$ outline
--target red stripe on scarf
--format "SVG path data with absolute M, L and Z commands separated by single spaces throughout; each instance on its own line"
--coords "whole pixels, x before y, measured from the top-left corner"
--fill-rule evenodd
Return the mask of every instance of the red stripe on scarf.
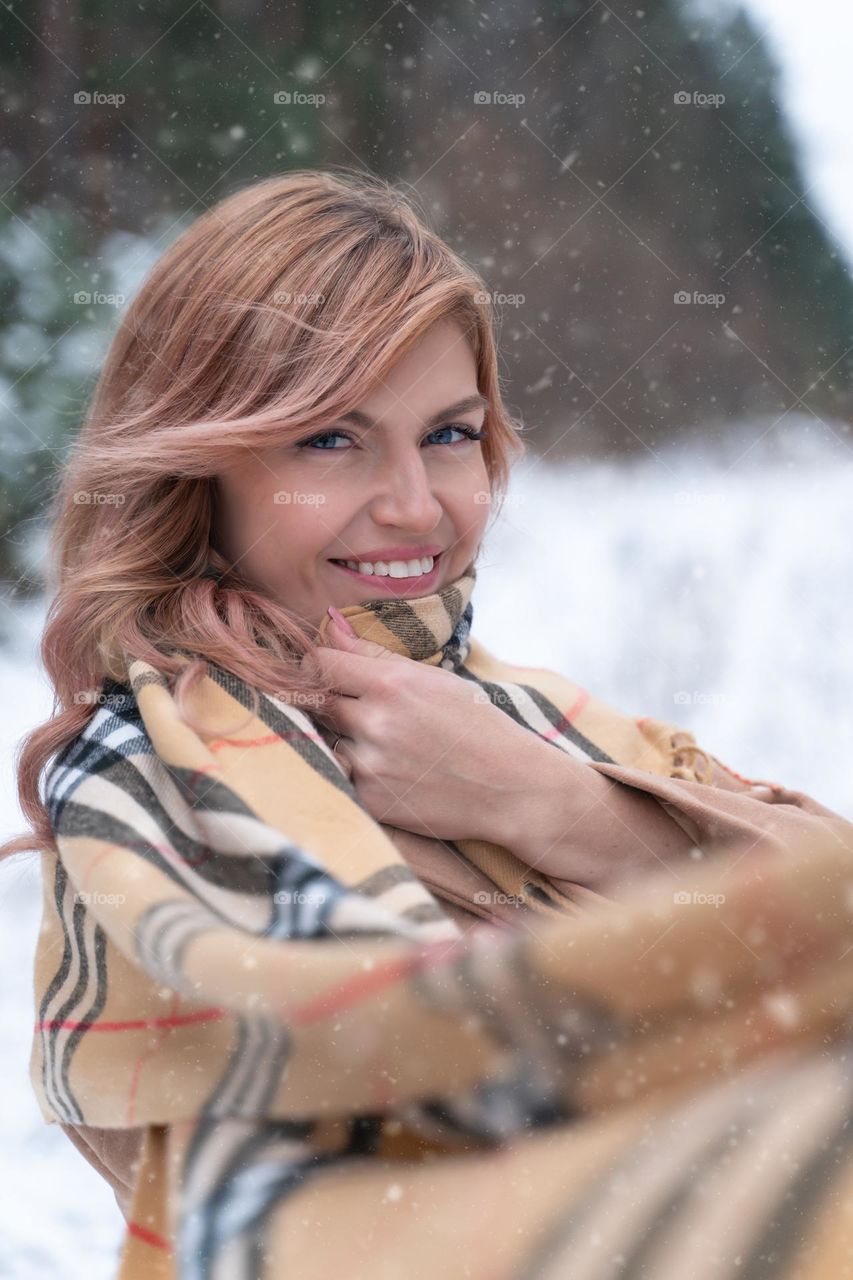
M 155 1247 L 170 1253 L 172 1252 L 171 1247 L 168 1241 L 142 1225 L 132 1220 L 128 1222 L 128 1234 L 134 1236 Z
M 228 1015 L 228 1010 L 214 1007 L 187 1014 L 135 1020 L 104 1022 L 89 1022 L 85 1020 L 48 1020 L 34 1025 L 36 1030 L 66 1029 L 71 1030 L 83 1029 L 97 1031 L 113 1031 L 138 1030 L 186 1025 L 201 1022 L 218 1020 Z
M 449 956 L 465 949 L 467 939 L 465 935 L 449 942 L 444 940 L 427 944 L 414 955 L 400 957 L 381 966 L 372 967 L 367 973 L 357 974 L 296 1009 L 286 1009 L 285 1014 L 288 1023 L 297 1026 L 325 1018 L 336 1012 L 345 1010 L 377 992 L 408 977 L 413 972 L 442 962 Z
M 582 690 L 574 703 L 561 717 L 558 723 L 539 735 L 546 740 L 552 740 L 564 731 L 580 713 L 589 700 L 590 696 L 588 691 Z

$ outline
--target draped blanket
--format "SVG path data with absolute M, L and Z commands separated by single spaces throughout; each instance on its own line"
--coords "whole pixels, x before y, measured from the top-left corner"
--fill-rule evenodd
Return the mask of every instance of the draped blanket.
M 359 635 L 474 682 L 519 725 L 619 783 L 653 795 L 696 844 L 681 868 L 652 876 L 614 900 L 525 866 L 512 852 L 460 831 L 454 840 L 426 840 L 376 822 L 364 807 L 317 720 L 284 698 L 253 690 L 212 663 L 192 695 L 192 712 L 210 731 L 197 734 L 181 719 L 165 676 L 128 656 L 126 682 L 105 685 L 90 724 L 54 761 L 45 790 L 59 852 L 43 853 L 44 920 L 36 957 L 32 1081 L 45 1121 L 60 1124 L 113 1185 L 128 1223 L 119 1280 L 389 1280 L 648 1277 L 846 1276 L 853 1177 L 850 1046 L 853 999 L 853 825 L 808 796 L 735 774 L 674 724 L 621 714 L 557 673 L 502 663 L 471 637 L 473 570 L 438 593 L 405 602 L 389 598 L 341 610 Z

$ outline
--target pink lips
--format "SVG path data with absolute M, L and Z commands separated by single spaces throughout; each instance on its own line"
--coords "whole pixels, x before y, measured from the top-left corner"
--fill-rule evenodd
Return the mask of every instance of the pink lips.
M 423 594 L 435 585 L 439 577 L 440 553 L 435 559 L 433 566 L 429 573 L 411 577 L 393 578 L 388 575 L 365 575 L 333 560 L 329 560 L 334 566 L 367 587 L 390 594 Z

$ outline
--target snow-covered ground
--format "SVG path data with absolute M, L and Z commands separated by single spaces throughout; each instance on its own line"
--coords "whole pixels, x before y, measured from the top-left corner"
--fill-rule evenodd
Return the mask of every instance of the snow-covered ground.
M 558 669 L 627 712 L 659 716 L 694 730 L 700 743 L 740 772 L 813 792 L 823 803 L 853 815 L 853 648 L 850 613 L 853 596 L 853 438 L 844 426 L 788 416 L 776 427 L 771 418 L 703 451 L 660 451 L 617 473 L 605 465 L 558 471 L 532 459 L 520 462 L 502 521 L 485 547 L 474 598 L 478 639 L 508 660 Z
M 694 730 L 699 741 L 739 771 L 796 786 L 853 819 L 853 450 L 835 428 L 786 422 L 753 447 L 756 431 L 716 459 L 678 451 L 650 456 L 628 470 L 599 467 L 554 470 L 532 459 L 521 463 L 501 521 L 488 537 L 474 595 L 474 635 L 505 659 L 561 670 L 604 699 L 632 713 L 657 715 Z M 41 903 L 34 865 L 18 859 L 0 872 L 0 972 L 4 973 L 0 1052 L 5 1074 L 0 1099 L 0 1277 L 104 1280 L 113 1276 L 123 1226 L 112 1193 L 58 1130 L 42 1124 L 27 1076 L 31 1020 L 31 965 Z M 50 693 L 33 660 L 42 608 L 24 610 L 13 651 L 2 659 L 3 761 L 0 824 L 4 833 L 19 829 L 11 775 L 11 752 L 25 729 L 49 715 Z

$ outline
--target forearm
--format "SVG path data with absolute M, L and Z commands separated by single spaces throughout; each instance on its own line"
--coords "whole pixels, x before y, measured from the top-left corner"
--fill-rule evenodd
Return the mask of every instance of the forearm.
M 536 740 L 537 754 L 528 753 L 517 792 L 507 791 L 500 819 L 503 835 L 499 840 L 526 863 L 545 874 L 593 887 L 617 884 L 684 859 L 694 845 L 690 837 L 654 797 L 609 778 L 549 744 Z

